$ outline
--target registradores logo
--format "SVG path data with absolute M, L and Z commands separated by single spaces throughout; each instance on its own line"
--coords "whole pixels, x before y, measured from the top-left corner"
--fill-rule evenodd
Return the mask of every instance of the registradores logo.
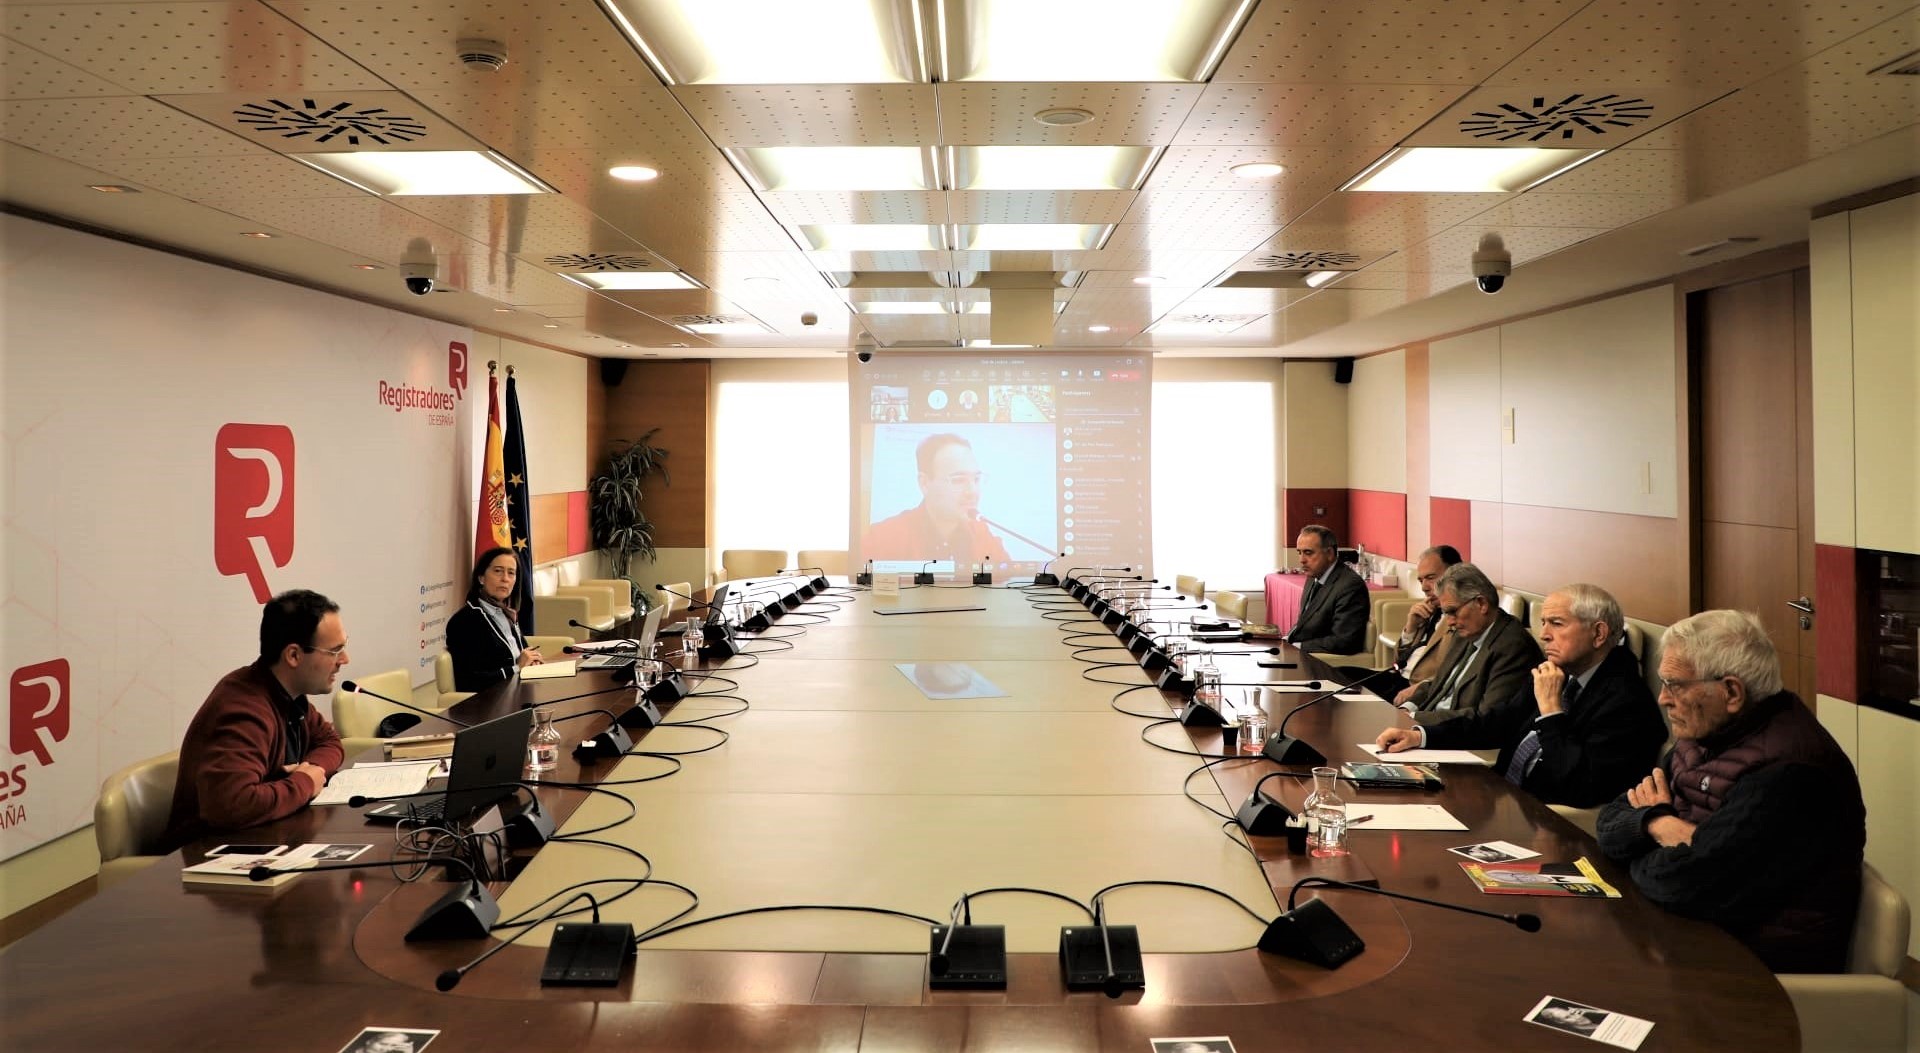
M 71 670 L 67 659 L 59 658 L 18 668 L 11 674 L 9 688 L 9 751 L 15 758 L 30 755 L 43 767 L 55 763 L 52 747 L 68 738 L 71 722 Z M 27 764 L 19 763 L 10 767 L 0 767 L 0 801 L 19 797 L 27 788 Z M 14 821 L 11 812 L 0 817 L 0 826 Z
M 274 595 L 266 579 L 266 567 L 283 568 L 289 563 L 294 550 L 295 444 L 291 430 L 281 425 L 227 423 L 218 431 L 214 453 L 214 553 L 217 570 L 223 575 L 246 577 L 258 603 L 265 604 Z

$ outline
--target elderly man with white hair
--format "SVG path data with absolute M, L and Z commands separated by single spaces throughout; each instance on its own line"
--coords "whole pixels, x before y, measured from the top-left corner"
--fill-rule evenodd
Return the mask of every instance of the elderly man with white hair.
M 1649 899 L 1672 912 L 1717 923 L 1748 946 L 1776 973 L 1842 972 L 1862 882 L 1865 810 L 1856 772 L 1844 752 L 1797 697 L 1783 688 L 1778 656 L 1757 616 L 1718 609 L 1684 619 L 1667 630 L 1660 668 L 1660 702 L 1677 740 L 1667 757 L 1639 784 L 1608 805 L 1598 820 L 1598 841 L 1606 855 L 1629 864 L 1635 884 Z
M 1391 753 L 1428 745 L 1435 748 L 1500 749 L 1495 771 L 1544 802 L 1583 807 L 1602 805 L 1633 784 L 1659 755 L 1668 730 L 1630 652 L 1622 647 L 1624 618 L 1616 598 L 1600 587 L 1576 582 L 1550 593 L 1542 603 L 1540 638 L 1547 660 L 1532 668 L 1530 681 L 1508 699 L 1423 727 L 1386 729 L 1376 744 Z

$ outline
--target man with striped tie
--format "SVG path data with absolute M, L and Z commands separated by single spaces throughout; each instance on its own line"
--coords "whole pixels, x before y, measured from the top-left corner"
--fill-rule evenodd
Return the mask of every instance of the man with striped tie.
M 1424 727 L 1386 729 L 1376 743 L 1390 753 L 1421 747 L 1501 750 L 1494 769 L 1544 802 L 1586 807 L 1601 805 L 1633 786 L 1659 755 L 1667 735 L 1666 723 L 1633 655 L 1623 645 L 1624 619 L 1617 601 L 1603 589 L 1589 584 L 1570 584 L 1545 597 L 1539 634 L 1547 660 L 1532 670 L 1531 684 L 1507 701 Z

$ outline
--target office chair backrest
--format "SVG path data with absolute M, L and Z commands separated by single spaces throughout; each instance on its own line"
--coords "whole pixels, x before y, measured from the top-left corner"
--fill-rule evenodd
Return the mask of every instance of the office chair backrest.
M 1194 575 L 1176 575 L 1176 591 L 1180 594 L 1198 599 L 1205 599 L 1206 582 Z
M 1900 892 L 1883 878 L 1871 865 L 1863 864 L 1863 887 L 1849 952 L 1848 972 L 1859 974 L 1876 974 L 1896 979 L 1905 959 L 1911 923 L 1910 906 Z
M 733 581 L 747 579 L 771 577 L 787 567 L 787 552 L 783 550 L 766 550 L 732 549 L 721 553 L 722 580 Z
M 337 690 L 333 698 L 333 723 L 337 733 L 343 737 L 371 737 L 386 717 L 396 714 L 405 714 L 419 720 L 423 719 L 405 709 L 370 696 Z M 414 696 L 409 672 L 403 668 L 355 678 L 360 686 L 368 691 L 411 703 Z
M 800 550 L 796 557 L 795 568 L 819 568 L 820 572 L 829 576 L 848 574 L 848 550 Z
M 178 751 L 171 751 L 135 763 L 112 774 L 104 781 L 94 809 L 96 842 L 103 862 L 127 857 L 159 854 L 170 813 L 177 775 Z

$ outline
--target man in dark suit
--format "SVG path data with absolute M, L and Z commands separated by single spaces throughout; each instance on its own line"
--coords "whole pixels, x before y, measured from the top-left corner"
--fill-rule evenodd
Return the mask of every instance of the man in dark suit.
M 1337 539 L 1331 530 L 1321 525 L 1308 525 L 1301 530 L 1295 542 L 1303 571 L 1309 578 L 1303 591 L 1300 612 L 1285 641 L 1303 650 L 1335 654 L 1353 654 L 1366 650 L 1366 628 L 1369 618 L 1369 593 L 1363 580 L 1339 562 Z
M 1394 664 L 1387 670 L 1380 670 L 1380 680 L 1372 681 L 1372 690 L 1398 704 L 1405 702 L 1419 683 L 1430 679 L 1445 663 L 1454 642 L 1452 627 L 1439 613 L 1436 591 L 1438 580 L 1447 568 L 1462 562 L 1462 557 L 1453 546 L 1443 544 L 1426 549 L 1415 563 L 1415 577 L 1424 597 L 1411 607 L 1397 641 Z
M 1436 584 L 1439 612 L 1453 624 L 1455 640 L 1446 661 L 1432 679 L 1415 687 L 1401 705 L 1415 714 L 1416 721 L 1424 725 L 1452 719 L 1460 714 L 1506 700 L 1522 689 L 1530 669 L 1541 662 L 1541 651 L 1523 625 L 1497 606 L 1497 591 L 1487 576 L 1472 564 L 1463 562 L 1448 568 Z
M 1570 584 L 1543 600 L 1540 636 L 1548 660 L 1531 670 L 1531 682 L 1509 699 L 1425 727 L 1387 729 L 1376 742 L 1390 753 L 1429 745 L 1436 748 L 1501 749 L 1494 769 L 1544 802 L 1581 807 L 1599 806 L 1635 785 L 1660 753 L 1667 736 L 1667 726 L 1631 652 L 1622 646 L 1624 619 L 1617 601 L 1603 589 L 1589 584 Z

